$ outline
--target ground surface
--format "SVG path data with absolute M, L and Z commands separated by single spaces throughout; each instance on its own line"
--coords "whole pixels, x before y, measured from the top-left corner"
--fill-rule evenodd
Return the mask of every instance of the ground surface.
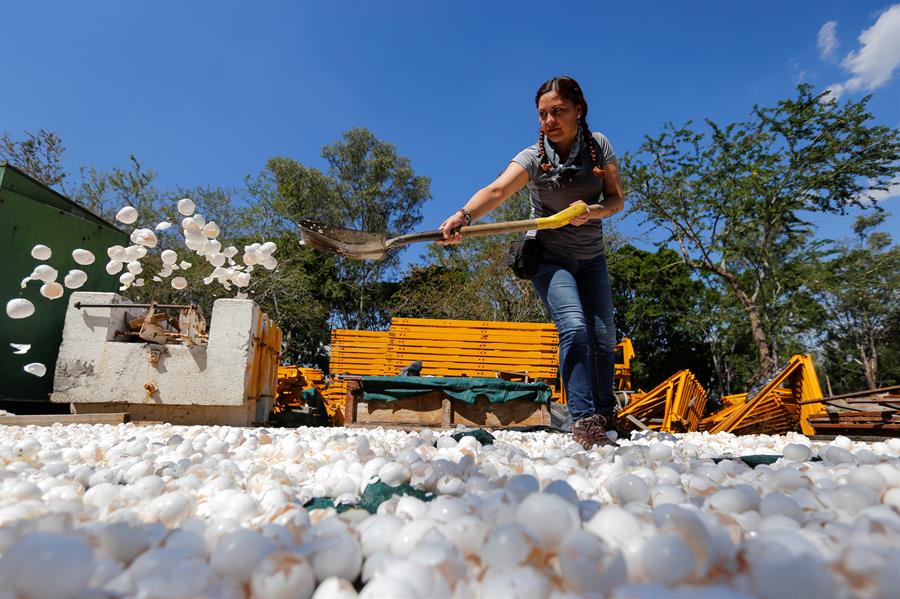
M 800 436 L 644 435 L 622 442 L 622 447 L 585 452 L 561 434 L 498 432 L 492 446 L 467 436 L 456 442 L 445 433 L 346 429 L 243 429 L 220 427 L 60 425 L 49 427 L 0 427 L 0 597 L 320 597 L 613 597 L 618 598 L 669 597 L 888 597 L 900 586 L 900 440 L 860 444 L 840 437 L 826 444 Z M 431 493 L 426 500 L 396 496 L 380 505 L 376 514 L 345 507 L 358 503 L 368 483 L 374 480 Z M 740 460 L 719 457 L 784 455 L 754 467 Z M 330 498 L 340 509 L 304 509 L 311 499 Z

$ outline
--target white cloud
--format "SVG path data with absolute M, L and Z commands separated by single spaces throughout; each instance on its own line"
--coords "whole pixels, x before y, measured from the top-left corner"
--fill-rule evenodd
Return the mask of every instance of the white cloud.
M 887 190 L 870 192 L 869 194 L 875 202 L 882 202 L 891 198 L 900 197 L 900 176 L 898 176 L 893 178 L 890 182 Z
M 900 4 L 895 4 L 883 12 L 873 26 L 861 33 L 858 39 L 861 45 L 859 50 L 851 51 L 842 61 L 841 66 L 852 75 L 844 83 L 835 83 L 828 88 L 834 98 L 840 97 L 843 93 L 861 90 L 872 91 L 880 87 L 889 81 L 894 71 L 900 64 Z M 822 34 L 820 29 L 820 44 Z
M 837 21 L 828 21 L 819 30 L 817 38 L 817 43 L 821 58 L 826 59 L 830 58 L 833 54 L 838 45 L 836 33 Z

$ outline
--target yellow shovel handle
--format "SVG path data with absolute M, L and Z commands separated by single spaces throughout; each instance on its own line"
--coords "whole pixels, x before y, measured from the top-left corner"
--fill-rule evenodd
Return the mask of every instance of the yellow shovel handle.
M 551 216 L 536 219 L 537 229 L 552 229 L 559 228 L 568 224 L 574 218 L 588 211 L 588 205 L 582 201 L 577 201 L 565 209 Z

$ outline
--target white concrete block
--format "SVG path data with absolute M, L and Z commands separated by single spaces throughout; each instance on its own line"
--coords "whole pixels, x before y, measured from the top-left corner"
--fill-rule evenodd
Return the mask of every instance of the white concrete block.
M 74 304 L 116 304 L 127 302 L 117 294 L 77 292 L 70 296 L 51 398 L 52 402 L 78 404 L 78 412 L 85 412 L 88 404 L 111 405 L 119 411 L 128 411 L 127 406 L 227 406 L 247 414 L 245 424 L 266 421 L 274 399 L 282 332 L 251 300 L 220 299 L 215 302 L 210 320 L 208 345 L 191 347 L 180 344 L 155 344 L 119 334 L 128 329 L 127 319 L 140 317 L 142 310 L 107 307 L 75 309 Z M 235 423 L 235 410 L 221 411 L 230 425 Z M 209 414 L 211 425 L 213 410 L 191 410 L 192 414 Z M 177 414 L 185 410 L 171 410 L 173 423 Z

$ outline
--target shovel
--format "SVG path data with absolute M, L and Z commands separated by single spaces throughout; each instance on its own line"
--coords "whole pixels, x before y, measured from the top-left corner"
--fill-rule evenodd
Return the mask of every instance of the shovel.
M 359 231 L 326 225 L 305 219 L 298 222 L 302 243 L 323 251 L 351 258 L 369 260 L 382 260 L 389 250 L 418 242 L 438 241 L 445 238 L 441 229 L 408 234 L 386 239 L 382 234 Z M 464 226 L 458 229 L 463 239 L 534 230 L 559 228 L 568 224 L 571 220 L 587 211 L 587 205 L 580 201 L 551 216 L 542 218 Z

